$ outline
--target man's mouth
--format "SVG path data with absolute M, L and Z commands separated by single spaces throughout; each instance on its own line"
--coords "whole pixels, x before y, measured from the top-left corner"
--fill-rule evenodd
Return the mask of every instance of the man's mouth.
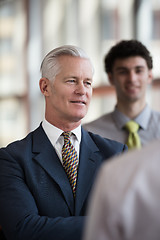
M 69 101 L 72 103 L 81 104 L 85 105 L 87 103 L 84 101 Z
M 138 86 L 133 85 L 130 85 L 126 86 L 126 89 L 130 91 L 133 91 L 138 89 Z

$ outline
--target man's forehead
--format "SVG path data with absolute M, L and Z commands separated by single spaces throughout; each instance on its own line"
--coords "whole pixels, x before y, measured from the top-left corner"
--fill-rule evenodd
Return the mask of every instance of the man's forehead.
M 113 68 L 134 68 L 147 67 L 147 65 L 146 61 L 143 57 L 139 56 L 132 56 L 134 57 L 121 58 L 117 58 L 114 63 Z

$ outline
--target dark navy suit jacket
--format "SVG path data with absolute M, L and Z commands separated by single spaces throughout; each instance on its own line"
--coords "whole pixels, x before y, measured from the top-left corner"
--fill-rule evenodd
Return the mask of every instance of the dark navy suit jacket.
M 74 200 L 70 185 L 62 165 L 53 147 L 45 133 L 41 125 L 36 130 L 32 132 L 23 140 L 17 141 L 0 150 L 0 224 L 7 238 L 12 240 L 79 240 L 81 239 L 89 194 L 97 171 L 104 160 L 109 158 L 116 154 L 120 153 L 126 149 L 126 146 L 120 143 L 106 139 L 92 133 L 89 133 L 82 129 L 82 137 L 81 141 L 79 163 L 77 184 L 76 197 Z

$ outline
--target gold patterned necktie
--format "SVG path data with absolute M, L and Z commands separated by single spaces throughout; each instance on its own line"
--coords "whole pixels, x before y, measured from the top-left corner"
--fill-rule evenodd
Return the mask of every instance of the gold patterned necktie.
M 75 198 L 76 186 L 77 174 L 78 162 L 78 158 L 77 153 L 73 145 L 72 145 L 70 140 L 71 132 L 63 132 L 64 140 L 64 144 L 62 148 L 62 154 L 63 166 L 65 170 L 71 186 L 72 188 L 73 194 Z
M 130 120 L 132 121 L 130 121 L 125 124 L 125 128 L 127 129 L 129 133 L 129 137 L 128 138 L 127 143 L 126 143 L 129 149 L 140 148 L 141 148 L 141 143 L 140 138 L 138 134 L 139 124 L 138 124 L 134 121 Z

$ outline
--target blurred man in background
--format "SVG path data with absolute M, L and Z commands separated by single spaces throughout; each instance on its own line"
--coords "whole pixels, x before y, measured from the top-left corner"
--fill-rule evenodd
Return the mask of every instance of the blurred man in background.
M 160 113 L 152 110 L 146 102 L 147 87 L 152 81 L 152 67 L 153 67 L 151 55 L 147 48 L 140 42 L 136 40 L 130 40 L 126 41 L 121 41 L 111 48 L 105 57 L 105 69 L 111 84 L 115 87 L 117 99 L 117 103 L 113 112 L 104 115 L 96 120 L 84 125 L 85 129 L 105 137 L 116 140 L 123 143 L 126 143 L 130 149 L 135 148 L 139 148 L 152 140 L 160 138 Z

